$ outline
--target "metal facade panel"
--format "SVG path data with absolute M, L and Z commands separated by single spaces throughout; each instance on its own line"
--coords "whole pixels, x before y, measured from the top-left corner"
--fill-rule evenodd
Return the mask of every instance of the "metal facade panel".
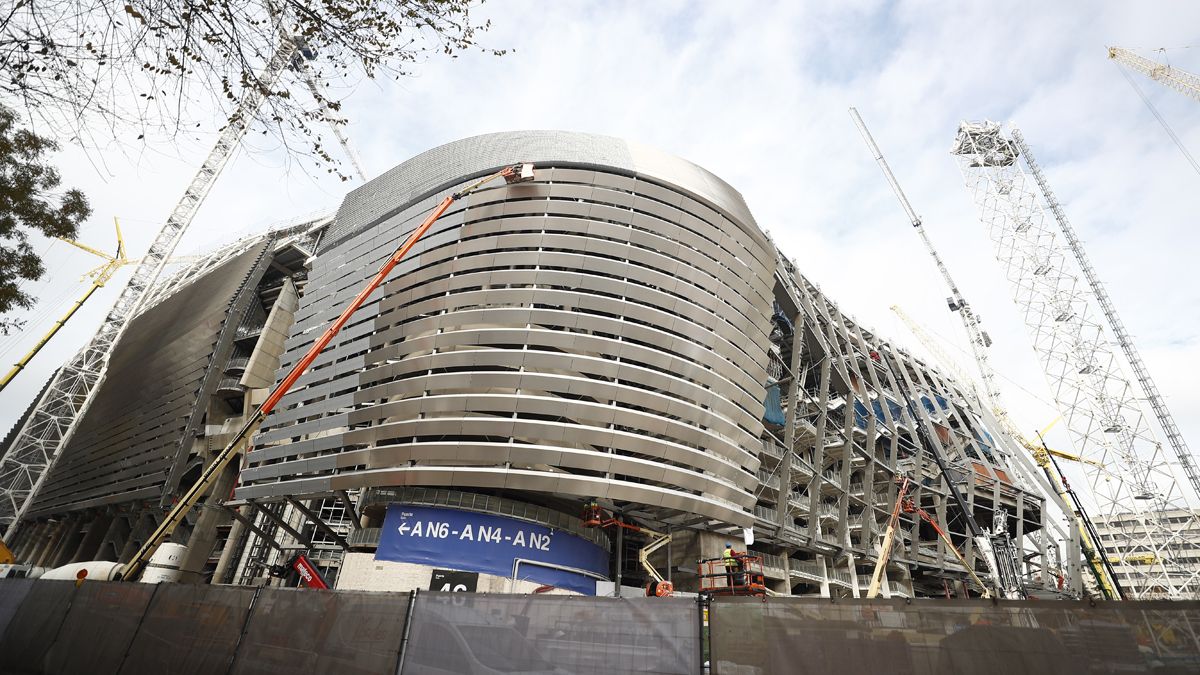
M 517 162 L 534 161 L 576 168 L 578 182 L 592 183 L 590 169 L 629 177 L 642 175 L 666 182 L 675 187 L 663 193 L 675 193 L 676 206 L 686 198 L 681 190 L 711 203 L 750 227 L 744 232 L 754 238 L 765 240 L 739 193 L 721 179 L 694 164 L 651 147 L 608 136 L 551 130 L 533 130 L 488 134 L 462 139 L 429 150 L 386 172 L 352 192 L 339 209 L 335 223 L 327 233 L 325 248 L 329 248 L 393 213 L 463 180 L 486 175 L 505 165 Z
M 95 401 L 53 468 L 30 513 L 35 515 L 124 501 L 133 493 L 160 492 L 178 455 L 190 449 L 184 434 L 198 401 L 205 405 L 207 397 L 200 397 L 201 388 L 236 297 L 244 286 L 258 284 L 252 273 L 269 245 L 264 242 L 244 252 L 134 319 L 115 349 L 106 376 Z
M 641 149 L 638 161 L 622 141 L 582 135 L 537 132 L 493 135 L 444 146 L 413 159 L 349 195 L 313 266 L 286 348 L 277 381 L 441 196 L 482 169 L 518 160 L 536 163 L 535 182 L 482 190 L 455 204 L 426 234 L 375 297 L 356 314 L 267 420 L 248 461 L 237 496 L 254 498 L 374 486 L 421 485 L 500 488 L 611 498 L 704 515 L 739 526 L 752 522 L 773 293 L 774 249 L 750 218 L 739 195 L 704 170 Z

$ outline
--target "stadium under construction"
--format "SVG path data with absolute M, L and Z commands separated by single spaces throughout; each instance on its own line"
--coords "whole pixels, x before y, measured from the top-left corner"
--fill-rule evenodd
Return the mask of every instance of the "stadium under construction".
M 483 186 L 446 212 L 266 418 L 247 453 L 224 469 L 204 500 L 173 533 L 183 581 L 250 585 L 299 583 L 287 566 L 301 552 L 329 584 L 338 588 L 404 591 L 465 573 L 471 590 L 627 594 L 661 574 L 679 592 L 703 590 L 696 560 L 720 558 L 729 543 L 756 561 L 766 593 L 852 598 L 867 595 L 885 531 L 894 541 L 876 580 L 883 597 L 961 597 L 1018 588 L 1023 595 L 1080 596 L 1085 572 L 1066 532 L 1046 512 L 1050 486 L 970 389 L 860 324 L 817 288 L 760 228 L 736 190 L 701 167 L 646 147 L 607 137 L 565 132 L 511 132 L 463 139 L 413 157 L 348 194 L 336 214 L 251 236 L 201 258 L 154 288 L 115 346 L 102 384 L 25 508 L 8 512 L 9 545 L 22 563 L 50 568 L 83 561 L 127 562 L 219 450 L 396 246 L 444 196 L 514 160 L 533 164 L 532 181 Z M 583 517 L 590 507 L 607 519 Z

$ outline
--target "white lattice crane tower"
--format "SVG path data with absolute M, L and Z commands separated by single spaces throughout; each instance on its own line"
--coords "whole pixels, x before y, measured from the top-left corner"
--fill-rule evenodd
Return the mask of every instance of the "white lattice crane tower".
M 20 521 L 47 475 L 50 467 L 68 441 L 91 402 L 107 367 L 112 350 L 131 319 L 139 311 L 149 290 L 156 281 L 211 188 L 222 171 L 281 72 L 291 64 L 296 48 L 294 41 L 283 39 L 254 86 L 250 86 L 209 154 L 141 261 L 92 340 L 54 375 L 0 461 L 0 530 L 10 542 Z
M 1081 465 L 1101 518 L 1121 531 L 1125 553 L 1144 554 L 1153 563 L 1142 567 L 1144 578 L 1137 586 L 1143 596 L 1196 597 L 1200 592 L 1200 572 L 1188 570 L 1175 561 L 1185 547 L 1185 532 L 1197 526 L 1195 515 L 1165 517 L 1165 512 L 1179 510 L 1189 514 L 1187 496 L 1176 476 L 1171 459 L 1157 440 L 1139 403 L 1144 395 L 1125 374 L 1120 357 L 1122 349 L 1107 335 L 1101 302 L 1074 261 L 1083 253 L 1073 235 L 1063 237 L 1051 206 L 1044 205 L 1037 188 L 1041 172 L 1023 168 L 1020 160 L 1026 149 L 996 122 L 962 122 L 952 150 L 1014 292 L 1014 300 L 1020 310 L 1077 454 L 1107 467 L 1107 472 L 1090 463 Z M 1190 467 L 1191 458 L 1175 455 L 1178 462 Z

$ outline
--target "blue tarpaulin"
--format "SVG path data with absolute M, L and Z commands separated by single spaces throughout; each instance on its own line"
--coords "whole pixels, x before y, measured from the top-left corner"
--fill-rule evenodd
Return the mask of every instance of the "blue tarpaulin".
M 782 426 L 786 424 L 784 413 L 782 409 L 781 390 L 779 383 L 774 383 L 767 386 L 766 391 L 766 398 L 764 402 L 764 414 L 763 419 L 766 423 L 779 426 Z

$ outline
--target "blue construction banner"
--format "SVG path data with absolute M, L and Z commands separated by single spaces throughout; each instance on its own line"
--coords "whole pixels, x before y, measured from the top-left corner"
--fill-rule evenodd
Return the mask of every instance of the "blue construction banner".
M 532 581 L 589 595 L 595 595 L 595 580 L 585 575 L 535 564 L 539 562 L 589 571 L 608 579 L 608 554 L 602 547 L 571 533 L 512 518 L 449 508 L 394 504 L 388 507 L 375 560 L 381 560 L 433 565 L 438 567 L 510 577 L 516 569 L 518 579 Z

